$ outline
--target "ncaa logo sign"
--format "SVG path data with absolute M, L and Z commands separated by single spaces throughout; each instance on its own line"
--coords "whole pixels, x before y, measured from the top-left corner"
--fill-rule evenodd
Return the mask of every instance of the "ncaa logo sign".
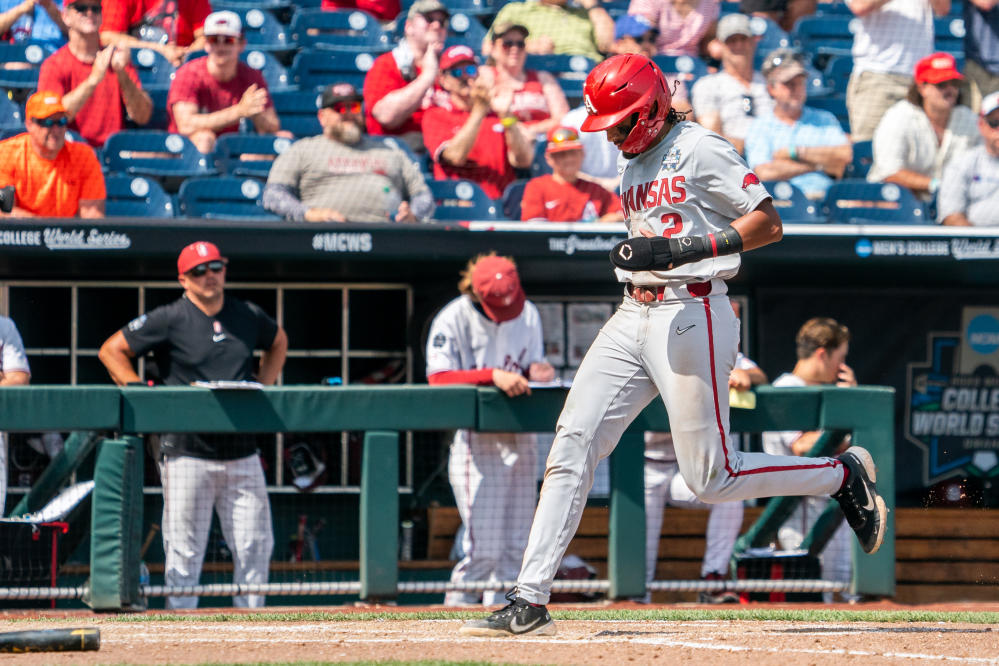
M 972 350 L 983 355 L 989 355 L 999 349 L 999 323 L 994 316 L 984 314 L 976 317 L 969 322 L 966 332 L 967 341 Z

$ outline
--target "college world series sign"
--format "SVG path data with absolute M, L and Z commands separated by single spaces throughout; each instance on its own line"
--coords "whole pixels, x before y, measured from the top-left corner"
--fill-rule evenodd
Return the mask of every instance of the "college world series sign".
M 960 332 L 932 332 L 928 335 L 926 361 L 908 364 L 907 378 L 905 436 L 923 450 L 923 481 L 928 486 L 948 477 L 961 475 L 987 477 L 999 476 L 999 308 L 964 307 Z

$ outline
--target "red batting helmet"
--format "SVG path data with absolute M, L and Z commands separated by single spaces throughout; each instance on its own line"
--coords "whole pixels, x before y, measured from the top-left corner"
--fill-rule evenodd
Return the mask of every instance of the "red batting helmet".
M 634 113 L 638 114 L 637 122 L 620 147 L 624 152 L 639 153 L 647 149 L 662 128 L 671 106 L 671 95 L 664 76 L 658 66 L 647 57 L 635 53 L 609 57 L 594 68 L 587 77 L 584 87 L 584 104 L 588 113 L 581 126 L 582 130 L 591 132 L 604 130 L 614 126 Z

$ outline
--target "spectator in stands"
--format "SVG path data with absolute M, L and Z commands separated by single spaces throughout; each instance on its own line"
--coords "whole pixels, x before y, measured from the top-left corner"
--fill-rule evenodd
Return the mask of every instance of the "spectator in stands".
M 964 39 L 965 73 L 970 90 L 969 106 L 976 112 L 980 110 L 980 102 L 983 97 L 993 92 L 999 91 L 999 0 L 965 0 L 963 7 L 963 14 L 965 33 Z
M 693 86 L 691 100 L 696 120 L 703 126 L 722 135 L 741 153 L 749 126 L 756 117 L 766 117 L 771 114 L 773 103 L 767 89 L 766 81 L 761 73 L 754 71 L 754 59 L 757 40 L 752 31 L 749 18 L 742 14 L 728 14 L 720 20 L 717 27 L 717 39 L 720 45 L 722 66 L 721 71 L 700 78 Z
M 915 63 L 932 52 L 934 40 L 933 15 L 944 16 L 950 11 L 950 0 L 846 0 L 848 7 L 860 20 L 853 23 L 853 69 L 849 80 L 846 99 L 850 122 L 851 138 L 854 142 L 871 140 L 878 123 L 889 107 L 906 97 L 912 81 L 912 73 Z
M 834 115 L 827 111 L 805 106 L 807 95 L 806 82 L 807 72 L 796 53 L 786 49 L 778 49 L 767 56 L 762 68 L 769 92 L 774 100 L 773 115 L 755 119 L 749 128 L 745 142 L 746 161 L 759 178 L 765 181 L 788 180 L 812 199 L 823 199 L 834 178 L 841 178 L 845 167 L 852 161 L 852 144 Z
M 263 196 L 264 207 L 292 221 L 327 222 L 408 222 L 423 221 L 431 217 L 434 209 L 433 199 L 418 166 L 398 149 L 364 134 L 364 123 L 361 111 L 362 97 L 349 83 L 335 83 L 323 90 L 318 116 L 324 134 L 299 140 L 277 157 L 269 173 Z
M 370 135 L 398 135 L 415 151 L 421 153 L 425 150 L 421 134 L 423 111 L 431 105 L 439 72 L 439 58 L 448 31 L 449 13 L 441 0 L 417 0 L 409 8 L 404 27 L 404 36 L 392 51 L 378 56 L 366 76 L 363 88 L 366 126 Z
M 986 96 L 982 101 L 978 127 L 983 139 L 982 144 L 955 157 L 944 171 L 937 199 L 937 210 L 938 220 L 941 224 L 956 226 L 999 226 L 999 90 Z
M 846 387 L 856 386 L 857 382 L 853 371 L 845 362 L 849 347 L 850 334 L 847 327 L 830 318 L 816 317 L 805 322 L 796 335 L 797 362 L 792 372 L 782 374 L 773 383 L 773 387 L 795 387 L 831 385 Z M 828 496 L 804 497 L 778 531 L 778 542 L 782 550 L 797 550 L 817 519 L 825 509 L 830 500 Z M 852 574 L 850 527 L 843 521 L 820 556 L 823 580 L 849 582 Z M 823 431 L 783 431 L 762 433 L 763 449 L 767 454 L 807 456 Z M 821 454 L 836 456 L 850 446 L 848 436 L 836 450 Z M 827 602 L 832 600 L 832 593 L 825 593 Z
M 628 10 L 628 14 L 639 14 L 645 16 L 659 31 L 656 45 L 658 53 L 666 55 L 677 55 L 700 56 L 703 44 L 710 40 L 721 9 L 719 0 L 631 0 Z
M 42 90 L 52 90 L 62 95 L 62 103 L 71 118 L 69 128 L 77 132 L 94 147 L 101 147 L 109 135 L 124 128 L 126 116 L 139 125 L 144 125 L 150 118 L 152 111 L 152 100 L 141 88 L 138 76 L 131 63 L 129 47 L 110 45 L 101 50 L 99 33 L 101 5 L 95 0 L 67 0 L 64 19 L 69 31 L 69 42 L 44 61 L 40 69 L 38 87 Z
M 619 197 L 595 183 L 578 178 L 584 155 L 583 146 L 579 139 L 579 131 L 570 127 L 558 127 L 548 133 L 545 159 L 554 172 L 534 178 L 526 184 L 522 199 L 521 216 L 523 221 L 599 222 L 618 222 L 624 219 Z
M 209 0 L 103 0 L 103 22 L 101 28 L 101 38 L 104 45 L 113 44 L 135 48 L 150 48 L 159 52 L 176 67 L 180 66 L 186 54 L 203 49 L 205 43 L 203 30 L 206 19 L 212 12 Z
M 0 41 L 16 43 L 28 41 L 47 44 L 55 48 L 61 47 L 66 42 L 66 27 L 62 18 L 60 4 L 54 0 L 0 0 Z
M 383 23 L 393 21 L 399 15 L 401 8 L 399 0 L 322 0 L 321 4 L 322 10 L 357 9 L 365 11 L 370 14 Z
M 280 124 L 262 74 L 241 61 L 239 56 L 246 44 L 239 16 L 232 11 L 220 11 L 210 15 L 204 22 L 207 55 L 189 62 L 178 69 L 168 95 L 167 105 L 170 118 L 169 131 L 186 135 L 202 153 L 213 153 L 217 135 L 239 131 L 241 120 L 248 119 L 258 134 L 275 134 L 292 138 L 291 133 L 280 131 Z
M 39 91 L 28 98 L 25 109 L 26 132 L 0 142 L 0 187 L 14 185 L 16 192 L 16 202 L 10 217 L 65 217 L 100 218 L 104 216 L 106 192 L 102 171 L 93 149 L 82 143 L 66 142 L 68 115 L 57 92 Z
M 542 321 L 535 305 L 526 298 L 513 260 L 490 253 L 473 258 L 461 275 L 458 298 L 451 301 L 433 318 L 427 338 L 426 373 L 431 386 L 460 383 L 496 387 L 511 397 L 530 394 L 529 380 L 545 382 L 555 379 L 555 369 L 544 359 Z M 457 430 L 451 445 L 448 474 L 463 525 L 462 556 L 452 571 L 451 582 L 502 582 L 516 579 L 530 530 L 537 497 L 536 477 L 537 445 L 535 433 L 492 433 Z M 479 594 L 472 592 L 448 592 L 444 605 L 459 606 L 479 603 Z M 481 595 L 484 606 L 502 602 L 504 590 L 490 590 Z
M 532 163 L 534 148 L 516 116 L 506 113 L 499 115 L 492 111 L 490 90 L 478 79 L 478 60 L 470 47 L 456 44 L 443 52 L 440 61 L 439 84 L 449 95 L 449 108 L 435 107 L 425 110 L 422 126 L 424 142 L 434 161 L 434 174 L 436 179 L 466 179 L 478 183 L 489 197 L 498 199 L 507 185 L 515 179 L 514 168 L 527 168 Z
M 579 0 L 578 6 L 568 7 L 568 0 L 528 0 L 521 2 L 509 2 L 500 9 L 492 24 L 498 26 L 511 24 L 525 26 L 530 33 L 526 41 L 527 52 L 533 54 L 558 54 L 581 55 L 597 61 L 603 59 L 603 54 L 609 52 L 614 38 L 614 21 L 597 0 Z M 486 36 L 482 49 L 489 56 L 493 41 L 493 36 L 492 31 Z
M 980 139 L 975 114 L 967 107 L 960 104 L 960 83 L 963 77 L 957 69 L 954 57 L 942 52 L 923 57 L 915 66 L 915 81 L 910 87 L 907 99 L 895 103 L 884 115 L 875 132 L 872 145 L 873 162 L 866 178 L 871 182 L 890 182 L 905 186 L 924 199 L 928 199 L 937 192 L 942 174 L 947 165 L 956 154 L 976 144 Z
M 185 386 L 197 381 L 257 381 L 267 386 L 275 383 L 284 364 L 288 342 L 284 330 L 257 305 L 224 294 L 228 261 L 214 244 L 200 240 L 184 248 L 177 260 L 178 280 L 185 292 L 179 299 L 140 316 L 108 338 L 101 347 L 98 356 L 118 386 L 146 386 L 134 369 L 131 360 L 155 349 L 164 385 Z M 164 433 L 159 436 L 159 463 L 164 499 L 162 526 L 165 557 L 164 583 L 169 586 L 197 586 L 215 508 L 233 560 L 235 584 L 266 584 L 273 541 L 270 510 L 256 436 L 249 434 L 222 435 Z M 167 608 L 196 608 L 198 597 L 167 597 Z M 263 607 L 265 597 L 261 595 L 235 596 L 234 606 Z M 256 349 L 264 350 L 257 369 L 254 354 Z
M 817 0 L 740 0 L 739 11 L 747 15 L 758 16 L 770 19 L 776 23 L 786 32 L 791 32 L 798 19 L 815 13 L 817 6 Z
M 26 385 L 30 382 L 30 369 L 23 342 L 15 323 L 8 317 L 0 316 L 0 388 L 9 386 Z M 0 431 L 0 516 L 5 516 L 5 501 L 8 477 L 7 454 L 7 441 L 5 432 Z
M 492 110 L 499 114 L 509 113 L 521 121 L 524 132 L 531 139 L 545 135 L 548 131 L 558 126 L 560 120 L 568 110 L 568 103 L 560 85 L 551 73 L 543 71 L 525 70 L 526 55 L 525 41 L 529 34 L 526 27 L 514 24 L 494 25 L 492 32 L 493 38 L 488 65 L 479 69 L 481 82 L 492 91 Z

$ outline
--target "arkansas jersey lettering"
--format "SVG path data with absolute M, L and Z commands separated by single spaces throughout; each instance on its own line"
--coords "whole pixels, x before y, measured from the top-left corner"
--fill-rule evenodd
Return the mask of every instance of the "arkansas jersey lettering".
M 625 215 L 629 216 L 633 212 L 655 207 L 666 204 L 673 204 L 682 202 L 686 200 L 686 191 L 684 185 L 685 177 L 681 175 L 631 186 L 621 197 Z
M 760 181 L 757 176 L 753 172 L 749 172 L 744 176 L 741 188 L 746 189 L 750 185 L 759 185 Z

